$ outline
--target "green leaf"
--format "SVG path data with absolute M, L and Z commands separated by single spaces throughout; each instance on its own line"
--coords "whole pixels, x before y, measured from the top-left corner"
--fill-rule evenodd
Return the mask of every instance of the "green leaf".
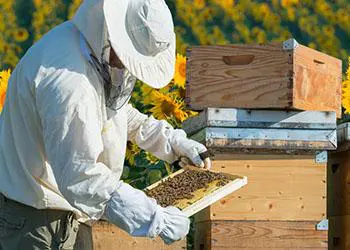
M 148 180 L 148 184 L 150 185 L 162 179 L 162 174 L 161 170 L 153 169 L 149 171 L 147 175 Z

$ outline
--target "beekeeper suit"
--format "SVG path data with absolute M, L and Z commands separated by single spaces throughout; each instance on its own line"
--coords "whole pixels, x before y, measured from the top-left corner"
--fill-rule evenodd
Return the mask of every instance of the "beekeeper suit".
M 200 167 L 210 167 L 210 159 L 202 160 L 199 154 L 207 150 L 204 146 L 187 138 L 183 130 L 174 129 L 165 121 L 160 121 L 142 114 L 128 103 L 136 78 L 155 88 L 161 88 L 169 82 L 174 75 L 175 51 L 175 35 L 170 11 L 163 0 L 85 0 L 72 20 L 66 22 L 56 27 L 30 48 L 15 69 L 10 80 L 5 104 L 0 119 L 0 249 L 72 249 L 79 226 L 77 221 L 98 220 L 103 216 L 108 220 L 134 236 L 154 237 L 160 235 L 167 244 L 182 238 L 188 233 L 189 221 L 176 207 L 161 208 L 154 200 L 120 180 L 128 139 L 163 160 L 173 162 L 181 157 Z M 122 67 L 111 67 L 110 60 L 113 55 Z

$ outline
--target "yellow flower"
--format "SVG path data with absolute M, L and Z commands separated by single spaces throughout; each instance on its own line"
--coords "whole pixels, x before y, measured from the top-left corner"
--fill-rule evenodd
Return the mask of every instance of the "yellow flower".
M 342 105 L 345 109 L 345 113 L 350 114 L 350 56 L 349 58 L 349 64 L 348 69 L 346 73 L 346 78 L 343 82 L 342 87 Z
M 40 6 L 42 2 L 41 0 L 33 0 L 34 5 L 36 8 Z
M 293 5 L 297 5 L 299 2 L 299 0 L 281 0 L 281 3 L 282 7 L 287 8 Z
M 83 0 L 73 0 L 70 6 L 69 5 L 68 16 L 69 19 L 73 18 L 74 15 L 76 11 L 79 7 L 82 1 Z
M 169 95 L 162 93 L 158 91 L 154 91 L 153 94 L 154 100 L 154 107 L 150 110 L 154 116 L 158 119 L 165 119 L 169 118 L 174 117 L 180 121 L 183 122 L 188 116 L 188 114 L 183 110 L 184 104 L 184 102 L 180 99 L 173 95 L 169 94 Z
M 14 51 L 9 51 L 4 57 L 2 62 L 5 64 L 6 64 L 12 67 L 15 67 L 18 61 L 19 60 Z
M 141 150 L 137 145 L 131 142 L 128 142 L 127 144 L 127 148 L 125 157 L 131 165 L 135 165 L 135 155 L 137 155 Z
M 228 9 L 233 7 L 234 3 L 234 0 L 223 0 L 225 1 L 221 1 L 221 4 L 224 9 Z
M 6 93 L 9 79 L 11 74 L 11 71 L 9 70 L 3 70 L 5 71 L 0 71 L 0 113 L 2 110 L 3 106 L 5 102 L 6 97 Z
M 215 3 L 219 5 L 224 9 L 228 9 L 233 7 L 234 3 L 234 0 L 214 0 Z
M 287 11 L 288 19 L 292 21 L 295 21 L 296 16 L 296 12 L 295 9 L 291 8 L 288 8 Z
M 347 71 L 346 72 L 346 77 L 350 82 L 350 56 L 348 60 L 349 60 L 349 66 Z
M 27 30 L 23 28 L 18 28 L 18 29 L 14 31 L 14 36 L 15 40 L 19 42 L 23 42 L 27 40 L 29 36 L 29 34 Z
M 205 0 L 194 0 L 193 3 L 195 8 L 200 9 L 202 9 L 205 5 Z
M 177 87 L 185 88 L 186 76 L 186 58 L 183 56 L 179 54 L 177 54 L 176 61 L 175 73 L 174 80 L 175 85 L 179 86 Z

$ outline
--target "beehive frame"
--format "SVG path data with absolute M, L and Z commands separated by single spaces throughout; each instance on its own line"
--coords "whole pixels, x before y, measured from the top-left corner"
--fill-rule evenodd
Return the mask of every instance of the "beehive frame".
M 208 192 L 203 193 L 203 190 L 198 191 L 192 199 L 188 200 L 190 203 L 193 199 L 195 201 L 184 208 L 180 208 L 188 218 L 193 215 L 205 208 L 211 205 L 222 198 L 232 193 L 246 185 L 248 182 L 246 177 L 234 175 L 224 173 L 220 173 L 232 180 L 227 184 L 221 187 L 218 187 Z M 151 185 L 145 189 L 145 191 L 150 190 L 156 187 L 161 184 L 168 179 L 178 175 L 184 172 L 186 168 L 177 171 L 174 173 Z M 204 171 L 202 170 L 188 167 L 187 169 L 195 170 L 200 171 Z M 202 196 L 204 195 L 204 197 L 198 197 L 199 195 Z

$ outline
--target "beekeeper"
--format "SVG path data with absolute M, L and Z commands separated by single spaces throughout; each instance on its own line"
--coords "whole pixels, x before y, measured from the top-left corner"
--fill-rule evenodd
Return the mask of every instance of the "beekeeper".
M 0 122 L 0 249 L 73 249 L 80 221 L 97 220 L 103 216 L 109 221 L 134 236 L 154 237 L 158 235 L 167 243 L 182 239 L 189 231 L 189 220 L 181 211 L 174 207 L 161 208 L 154 200 L 120 180 L 123 167 L 127 139 L 161 159 L 171 163 L 180 158 L 189 160 L 199 167 L 210 167 L 210 158 L 202 159 L 199 154 L 207 150 L 204 146 L 187 138 L 184 130 L 174 129 L 165 121 L 146 116 L 128 104 L 137 77 L 153 88 L 163 88 L 174 76 L 175 52 L 175 36 L 171 13 L 163 0 L 85 0 L 72 20 L 66 22 L 56 27 L 30 48 L 15 69 L 9 83 L 7 96 Z

